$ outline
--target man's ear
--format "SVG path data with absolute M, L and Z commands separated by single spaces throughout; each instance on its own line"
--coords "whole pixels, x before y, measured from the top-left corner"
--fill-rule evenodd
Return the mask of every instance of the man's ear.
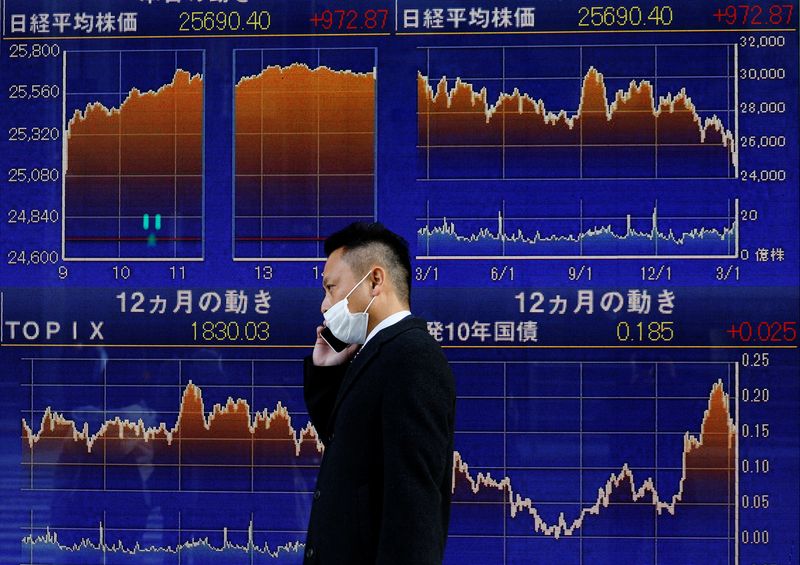
M 384 285 L 386 281 L 386 273 L 384 269 L 379 266 L 373 267 L 371 275 L 372 289 L 371 296 L 378 296 L 382 291 Z

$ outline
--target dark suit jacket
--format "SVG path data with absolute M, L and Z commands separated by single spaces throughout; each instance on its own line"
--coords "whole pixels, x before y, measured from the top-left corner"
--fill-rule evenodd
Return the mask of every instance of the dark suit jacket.
M 441 565 L 449 523 L 452 473 L 455 399 L 454 379 L 440 347 L 427 331 L 426 322 L 410 316 L 374 335 L 350 363 L 335 367 L 316 367 L 308 356 L 305 361 L 304 394 L 311 420 L 325 446 L 314 495 L 306 543 L 305 564 L 334 565 Z

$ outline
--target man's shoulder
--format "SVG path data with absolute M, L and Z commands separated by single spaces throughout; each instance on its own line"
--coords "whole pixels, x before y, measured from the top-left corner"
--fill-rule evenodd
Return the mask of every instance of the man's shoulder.
M 403 397 L 407 395 L 416 396 L 420 394 L 439 399 L 446 404 L 454 397 L 455 391 L 454 378 L 446 358 L 439 344 L 428 332 L 426 322 L 419 318 L 407 321 L 407 326 L 382 345 L 375 368 L 379 372 L 385 377 L 385 382 L 393 394 Z
M 427 322 L 423 319 L 413 315 L 409 315 L 386 329 L 385 343 L 392 343 L 401 344 L 407 342 L 418 342 L 431 345 L 438 346 L 429 333 L 427 329 Z
M 427 322 L 423 319 L 412 315 L 405 318 L 392 327 L 396 330 L 391 334 L 387 335 L 381 344 L 381 354 L 388 357 L 399 357 L 405 363 L 429 363 L 433 360 L 446 363 L 446 360 L 440 346 L 427 330 Z

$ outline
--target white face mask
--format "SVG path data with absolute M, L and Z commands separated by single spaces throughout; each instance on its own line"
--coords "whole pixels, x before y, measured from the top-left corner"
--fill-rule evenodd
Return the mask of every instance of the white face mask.
M 367 311 L 376 297 L 372 297 L 366 308 L 363 312 L 355 313 L 351 313 L 348 308 L 348 298 L 363 281 L 371 274 L 367 273 L 347 294 L 344 299 L 340 300 L 328 309 L 323 315 L 326 321 L 326 325 L 337 339 L 349 344 L 363 344 L 366 340 L 367 335 L 368 319 Z

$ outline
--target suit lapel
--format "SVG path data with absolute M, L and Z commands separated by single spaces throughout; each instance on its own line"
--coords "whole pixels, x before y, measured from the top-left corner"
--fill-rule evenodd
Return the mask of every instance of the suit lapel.
M 418 324 L 419 320 L 412 315 L 407 317 L 392 325 L 380 331 L 360 350 L 352 361 L 346 372 L 345 377 L 341 385 L 330 417 L 329 426 L 333 423 L 339 406 L 346 395 L 361 375 L 364 369 L 372 358 L 378 353 L 383 345 L 401 333 L 410 329 Z

